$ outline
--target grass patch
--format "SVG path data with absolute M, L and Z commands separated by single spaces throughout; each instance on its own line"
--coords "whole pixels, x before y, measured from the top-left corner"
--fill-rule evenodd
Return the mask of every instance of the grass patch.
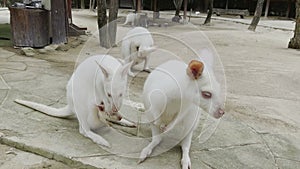
M 13 46 L 12 39 L 11 31 L 11 27 L 10 24 L 0 24 L 0 47 L 9 46 Z M 10 40 L 7 40 L 8 39 Z

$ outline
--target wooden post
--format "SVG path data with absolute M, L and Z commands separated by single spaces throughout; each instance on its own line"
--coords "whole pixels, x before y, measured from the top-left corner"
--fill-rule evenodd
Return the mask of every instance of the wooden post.
M 265 19 L 268 15 L 270 3 L 270 0 L 267 0 L 266 4 L 265 13 L 265 17 L 264 15 Z
M 66 5 L 66 1 L 58 0 L 51 0 L 51 22 L 52 30 L 51 28 L 52 34 L 52 43 L 57 44 L 62 43 L 66 43 L 67 41 L 67 34 L 68 26 L 67 13 L 66 9 L 67 9 Z

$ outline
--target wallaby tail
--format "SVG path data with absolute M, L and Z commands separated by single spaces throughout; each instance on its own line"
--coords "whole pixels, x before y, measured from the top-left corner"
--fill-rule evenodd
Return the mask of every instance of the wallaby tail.
M 70 109 L 68 105 L 62 108 L 55 108 L 45 105 L 29 101 L 22 100 L 16 99 L 15 102 L 17 103 L 33 109 L 41 112 L 47 115 L 54 116 L 52 117 L 66 118 L 72 115 L 73 115 L 73 113 Z

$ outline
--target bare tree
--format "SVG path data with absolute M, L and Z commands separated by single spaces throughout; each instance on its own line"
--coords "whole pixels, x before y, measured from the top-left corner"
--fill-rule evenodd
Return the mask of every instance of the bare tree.
M 95 11 L 94 10 L 95 4 L 95 0 L 90 0 L 89 3 L 89 10 Z
M 211 17 L 213 13 L 213 6 L 214 0 L 210 0 L 209 3 L 209 9 L 207 15 L 207 16 L 204 23 L 205 25 L 211 23 Z
M 117 25 L 117 21 L 116 21 L 118 14 L 119 0 L 110 0 L 109 18 L 109 22 L 108 27 L 109 33 L 110 45 L 113 46 L 115 45 L 116 39 Z
M 187 22 L 187 10 L 188 0 L 184 0 L 183 4 L 184 2 L 184 15 L 183 16 L 184 22 Z
M 107 19 L 106 11 L 107 7 L 106 0 L 97 0 L 97 7 L 98 5 L 97 12 L 99 34 L 100 42 L 100 46 L 107 48 L 109 48 L 110 47 L 108 39 Z
M 296 3 L 296 23 L 295 27 L 294 36 L 290 41 L 288 46 L 289 48 L 300 49 L 300 0 L 297 0 Z
M 81 5 L 81 9 L 85 9 L 85 1 L 83 0 L 80 1 L 81 3 L 80 7 Z
M 176 9 L 175 15 L 172 19 L 173 22 L 179 22 L 180 18 L 181 20 L 180 13 L 180 9 L 182 5 L 183 0 L 173 0 L 174 5 Z
M 109 48 L 115 45 L 117 28 L 117 24 L 116 19 L 117 19 L 119 3 L 118 4 L 119 0 L 110 0 L 109 19 L 109 23 L 107 22 L 107 18 L 106 11 L 107 7 L 106 0 L 97 0 L 97 4 L 98 8 L 97 7 L 98 21 L 98 25 L 100 42 L 100 46 L 107 48 Z
M 262 12 L 264 1 L 265 0 L 258 0 L 254 16 L 250 25 L 248 28 L 248 30 L 255 31 L 256 28 L 259 22 Z

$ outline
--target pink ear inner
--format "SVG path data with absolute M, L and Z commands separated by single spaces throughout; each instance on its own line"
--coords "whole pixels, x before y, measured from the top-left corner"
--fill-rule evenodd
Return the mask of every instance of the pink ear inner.
M 190 78 L 194 79 L 198 79 L 202 74 L 204 68 L 204 64 L 201 62 L 196 60 L 192 60 L 189 64 L 187 70 L 187 74 Z

